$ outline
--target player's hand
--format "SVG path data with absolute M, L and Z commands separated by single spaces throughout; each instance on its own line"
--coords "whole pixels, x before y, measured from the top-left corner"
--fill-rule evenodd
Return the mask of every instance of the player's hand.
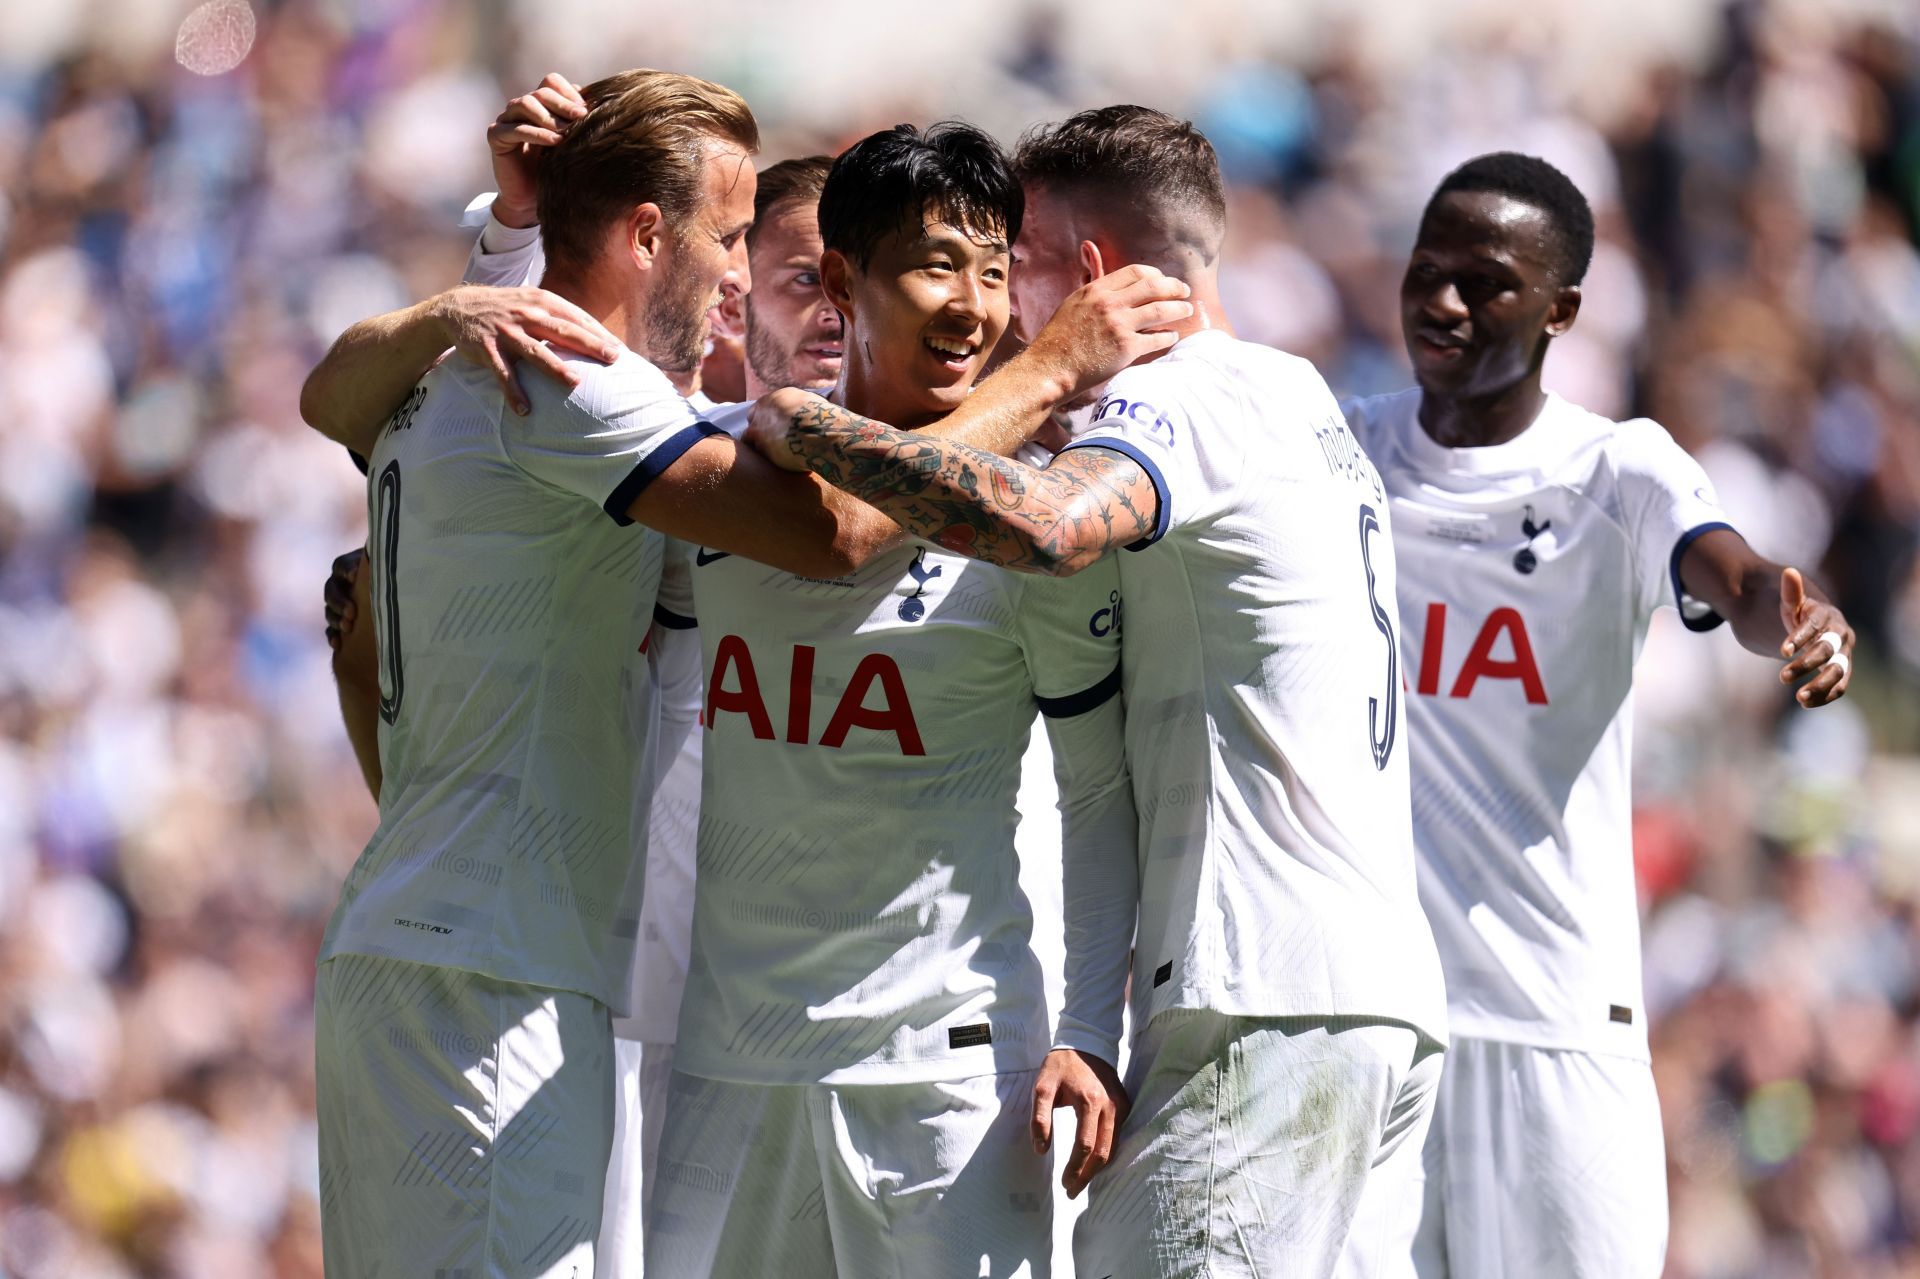
M 617 359 L 625 346 L 597 320 L 570 301 L 537 287 L 458 286 L 429 300 L 427 307 L 443 328 L 447 344 L 469 360 L 493 370 L 512 409 L 524 415 L 531 407 L 518 377 L 517 363 L 525 360 L 569 390 L 579 383 L 579 375 L 553 348 L 563 348 L 608 364 Z
M 559 143 L 569 125 L 586 115 L 586 107 L 579 89 L 559 73 L 550 73 L 533 91 L 511 100 L 487 131 L 497 192 L 492 212 L 497 220 L 508 227 L 528 227 L 537 223 L 537 203 L 534 176 L 539 150 Z
M 1024 358 L 1042 361 L 1069 389 L 1063 400 L 1072 400 L 1096 388 L 1139 359 L 1171 347 L 1179 338 L 1170 328 L 1192 317 L 1188 285 L 1148 265 L 1131 265 L 1101 276 L 1071 293 L 1031 343 Z
M 821 397 L 797 388 L 782 388 L 770 392 L 758 400 L 751 411 L 746 439 L 750 445 L 782 469 L 803 473 L 809 470 L 805 458 L 793 448 L 791 430 L 794 417 L 811 406 L 827 404 Z
M 1043 1154 L 1051 1145 L 1054 1111 L 1061 1106 L 1072 1106 L 1077 1122 L 1074 1146 L 1067 1157 L 1061 1181 L 1070 1198 L 1075 1198 L 1111 1159 L 1116 1133 L 1130 1111 L 1130 1100 L 1113 1066 L 1098 1057 L 1072 1049 L 1055 1049 L 1047 1055 L 1035 1084 L 1031 1133 L 1036 1154 Z
M 366 559 L 366 550 L 362 547 L 343 553 L 334 560 L 323 593 L 326 638 L 330 648 L 336 652 L 340 651 L 346 639 L 353 634 L 358 618 L 358 597 L 365 592 L 360 583 Z
M 1802 573 L 1790 566 L 1783 571 L 1780 595 L 1782 624 L 1788 635 L 1781 647 L 1781 656 L 1791 659 L 1781 668 L 1780 679 L 1786 685 L 1805 679 L 1795 698 L 1805 708 L 1822 706 L 1843 697 L 1849 685 L 1855 634 L 1838 608 L 1828 600 L 1810 595 Z M 1832 638 L 1820 638 L 1830 632 L 1838 636 L 1842 644 L 1837 654 L 1832 650 Z
M 378 652 L 375 627 L 365 623 L 371 616 L 369 600 L 370 576 L 365 549 L 355 549 L 335 559 L 324 593 L 328 640 L 333 649 L 332 665 L 336 680 L 345 685 L 363 688 L 376 688 L 378 679 Z

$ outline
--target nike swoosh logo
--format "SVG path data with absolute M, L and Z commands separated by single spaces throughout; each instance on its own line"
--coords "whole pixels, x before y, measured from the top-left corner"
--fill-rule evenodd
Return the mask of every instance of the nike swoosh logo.
M 702 546 L 696 553 L 696 566 L 704 566 L 722 559 L 729 558 L 731 553 L 723 552 L 711 552 Z

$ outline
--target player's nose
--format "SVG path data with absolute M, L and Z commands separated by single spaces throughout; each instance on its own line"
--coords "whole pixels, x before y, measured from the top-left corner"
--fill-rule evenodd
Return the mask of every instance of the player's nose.
M 1427 294 L 1422 306 L 1423 312 L 1437 321 L 1450 324 L 1467 317 L 1469 313 L 1457 285 L 1450 279 L 1441 282 Z
M 729 252 L 728 266 L 722 280 L 722 291 L 729 289 L 743 295 L 751 291 L 751 273 L 744 235 L 735 244 Z

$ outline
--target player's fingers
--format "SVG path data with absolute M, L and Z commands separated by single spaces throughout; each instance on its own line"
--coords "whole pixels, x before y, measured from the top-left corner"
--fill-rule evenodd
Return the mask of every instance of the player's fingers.
M 1831 641 L 1810 642 L 1802 644 L 1792 659 L 1781 668 L 1781 680 L 1785 683 L 1795 682 L 1803 676 L 1828 664 L 1837 653 L 1832 647 Z
M 1143 355 L 1168 349 L 1178 341 L 1180 336 L 1177 332 L 1162 329 L 1153 331 L 1136 333 L 1129 338 L 1127 349 L 1133 351 L 1135 360 Z
M 1183 299 L 1190 296 L 1191 289 L 1184 281 L 1164 274 L 1152 268 L 1137 267 L 1129 269 L 1140 273 L 1117 289 L 1117 296 L 1120 301 L 1136 306 L 1159 300 Z
M 556 295 L 542 295 L 541 308 L 552 331 L 544 335 L 582 353 L 610 363 L 618 357 L 624 346 L 600 321 L 573 303 Z
M 1851 673 L 1840 664 L 1836 663 L 1825 667 L 1808 680 L 1796 693 L 1796 699 L 1804 706 L 1811 707 L 1825 704 L 1836 696 L 1836 692 Z
M 1043 1072 L 1035 1086 L 1030 1132 L 1036 1154 L 1044 1154 L 1050 1146 L 1057 1084 L 1051 1075 Z
M 570 391 L 580 382 L 579 374 L 550 347 L 536 342 L 528 346 L 523 357 L 524 362 L 550 377 Z
M 498 123 L 488 129 L 489 146 L 494 152 L 503 154 L 515 150 L 521 146 L 546 147 L 557 145 L 562 139 L 562 134 L 552 129 L 528 124 L 516 124 Z
M 558 72 L 553 72 L 544 77 L 541 86 L 557 90 L 576 108 L 579 114 L 585 115 L 584 97 L 579 88 Z
M 542 339 L 570 351 L 590 357 L 603 363 L 610 363 L 618 358 L 619 349 L 612 341 L 589 329 L 556 316 L 547 318 L 544 322 L 530 328 Z
M 580 104 L 557 89 L 544 84 L 535 90 L 533 96 L 537 98 L 556 122 L 556 127 L 562 128 L 585 114 L 584 109 Z
M 1194 313 L 1194 306 L 1189 302 L 1176 300 L 1156 302 L 1134 308 L 1129 315 L 1129 319 L 1136 331 L 1157 329 L 1187 321 Z
M 1823 616 L 1817 613 L 1796 624 L 1787 622 L 1789 633 L 1782 644 L 1782 656 L 1790 656 L 1799 651 L 1824 629 L 1820 625 Z M 1783 619 L 1787 611 L 1783 605 Z
M 489 367 L 502 387 L 503 396 L 515 413 L 525 415 L 529 410 L 529 405 L 509 363 L 497 342 L 490 338 L 482 341 L 483 363 Z
M 528 123 L 551 130 L 558 128 L 558 122 L 536 93 L 529 93 L 513 99 L 499 118 L 501 122 Z

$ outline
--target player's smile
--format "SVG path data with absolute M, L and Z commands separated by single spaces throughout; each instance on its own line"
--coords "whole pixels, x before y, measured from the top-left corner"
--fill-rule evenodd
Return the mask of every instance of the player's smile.
M 983 346 L 976 336 L 959 337 L 928 335 L 923 340 L 923 346 L 932 357 L 934 362 L 954 376 L 972 376 Z

